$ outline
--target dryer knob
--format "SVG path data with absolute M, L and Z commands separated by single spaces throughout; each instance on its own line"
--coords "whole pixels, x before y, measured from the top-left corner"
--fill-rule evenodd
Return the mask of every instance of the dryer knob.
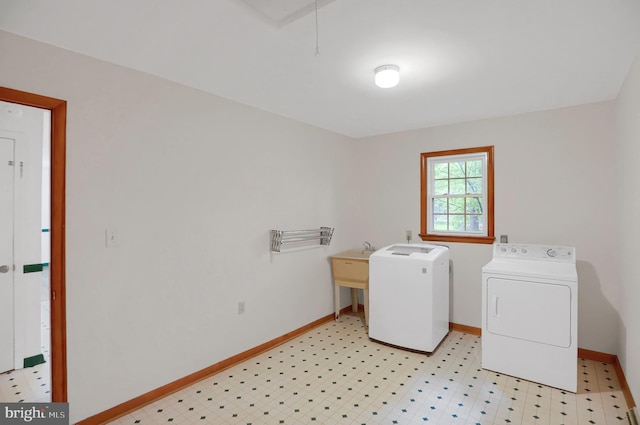
M 554 249 L 548 249 L 547 251 L 547 255 L 550 257 L 556 257 L 557 255 L 557 251 Z

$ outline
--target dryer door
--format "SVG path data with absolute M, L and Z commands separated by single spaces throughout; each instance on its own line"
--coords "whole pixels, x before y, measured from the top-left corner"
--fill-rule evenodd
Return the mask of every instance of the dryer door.
M 489 277 L 487 281 L 486 314 L 486 328 L 489 333 L 565 348 L 571 347 L 571 289 L 568 285 L 524 280 L 519 278 Z

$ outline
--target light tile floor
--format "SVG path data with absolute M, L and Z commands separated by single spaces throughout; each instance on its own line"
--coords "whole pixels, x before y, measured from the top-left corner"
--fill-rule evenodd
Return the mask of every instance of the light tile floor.
M 481 369 L 480 356 L 481 337 L 452 331 L 432 356 L 386 346 L 369 340 L 361 316 L 343 315 L 339 321 L 325 324 L 283 344 L 116 420 L 111 424 L 237 424 L 241 425 L 284 424 L 347 424 L 351 425 L 404 424 L 483 424 L 551 425 L 625 424 L 627 407 L 612 365 L 579 359 L 578 364 L 580 380 L 578 393 L 574 394 Z
M 21 369 L 0 373 L 0 402 L 51 402 L 50 373 L 50 326 L 49 279 L 49 272 L 47 267 L 42 274 L 41 297 L 41 336 L 42 352 L 46 362 L 29 368 Z
M 49 369 L 48 362 L 32 367 L 8 372 L 0 374 L 0 402 L 51 402 L 50 385 Z

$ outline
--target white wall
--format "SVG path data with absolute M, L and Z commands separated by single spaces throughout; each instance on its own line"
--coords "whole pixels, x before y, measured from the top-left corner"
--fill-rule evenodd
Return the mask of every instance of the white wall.
M 615 308 L 620 301 L 617 270 L 618 237 L 613 212 L 616 163 L 613 148 L 615 103 L 609 102 L 395 134 L 356 141 L 168 82 L 0 31 L 0 54 L 3 58 L 3 85 L 68 100 L 67 205 L 67 303 L 69 394 L 73 422 L 77 421 L 332 313 L 331 271 L 326 256 L 368 240 L 379 247 L 405 239 L 405 230 L 419 231 L 419 153 L 427 151 L 485 145 L 496 146 L 496 234 L 509 234 L 511 242 L 576 245 L 580 283 L 580 347 L 617 354 L 619 318 Z M 481 268 L 491 257 L 490 245 L 450 244 L 454 272 L 452 322 L 480 327 Z M 323 225 L 337 227 L 332 246 L 272 256 L 267 252 L 268 230 L 317 227 Z M 119 247 L 105 248 L 105 228 L 118 229 Z M 246 301 L 246 314 L 237 315 L 237 301 Z
M 636 401 L 640 402 L 640 308 L 640 269 L 638 265 L 638 255 L 640 251 L 640 223 L 637 218 L 640 210 L 640 83 L 640 54 L 638 54 L 634 63 L 621 90 L 618 101 L 618 150 L 616 184 L 618 191 L 618 207 L 613 215 L 618 223 L 619 245 L 618 252 L 621 264 L 621 309 L 622 322 L 619 330 L 620 338 L 619 356 L 625 371 L 625 375 Z
M 350 139 L 143 74 L 0 31 L 3 86 L 67 100 L 67 298 L 68 376 L 71 422 L 78 421 L 307 324 L 333 311 L 329 254 L 352 247 L 349 184 L 355 153 Z M 268 252 L 268 229 L 307 229 L 325 225 L 337 228 L 331 246 L 274 255 Z M 105 228 L 118 229 L 119 247 L 105 248 Z M 246 301 L 246 313 L 238 316 L 237 302 Z
M 24 360 L 41 354 L 41 290 L 42 274 L 38 272 L 23 273 L 24 266 L 41 264 L 41 213 L 42 153 L 43 145 L 42 138 L 44 121 L 49 112 L 37 108 L 0 102 L 0 131 L 15 138 L 16 177 L 15 186 L 14 247 L 14 261 L 16 266 L 14 288 L 14 368 L 23 368 Z
M 615 308 L 619 300 L 617 265 L 618 240 L 614 216 L 615 158 L 613 150 L 614 136 L 614 101 L 380 136 L 360 140 L 358 155 L 363 164 L 359 176 L 363 190 L 358 202 L 360 219 L 357 223 L 356 239 L 369 238 L 379 246 L 405 240 L 405 230 L 411 229 L 417 242 L 420 223 L 420 152 L 490 145 L 495 145 L 495 235 L 508 234 L 510 242 L 568 245 L 576 247 L 579 279 L 579 347 L 615 354 L 618 348 L 617 333 L 619 318 Z M 491 259 L 492 245 L 459 244 L 450 244 L 453 273 L 451 321 L 481 328 L 481 267 Z

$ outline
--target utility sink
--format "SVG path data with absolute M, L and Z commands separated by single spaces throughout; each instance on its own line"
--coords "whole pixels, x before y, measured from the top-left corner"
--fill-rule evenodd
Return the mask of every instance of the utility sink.
M 358 308 L 358 289 L 362 289 L 364 293 L 364 305 L 365 325 L 368 326 L 368 310 L 369 301 L 368 290 L 369 268 L 369 256 L 375 252 L 374 250 L 352 249 L 331 256 L 332 271 L 334 280 L 334 296 L 335 318 L 338 319 L 341 311 L 340 294 L 340 287 L 347 287 L 351 289 L 352 311 L 357 314 Z
M 352 249 L 350 250 L 344 251 L 337 254 L 332 255 L 333 258 L 356 259 L 367 259 L 376 251 L 370 250 Z

